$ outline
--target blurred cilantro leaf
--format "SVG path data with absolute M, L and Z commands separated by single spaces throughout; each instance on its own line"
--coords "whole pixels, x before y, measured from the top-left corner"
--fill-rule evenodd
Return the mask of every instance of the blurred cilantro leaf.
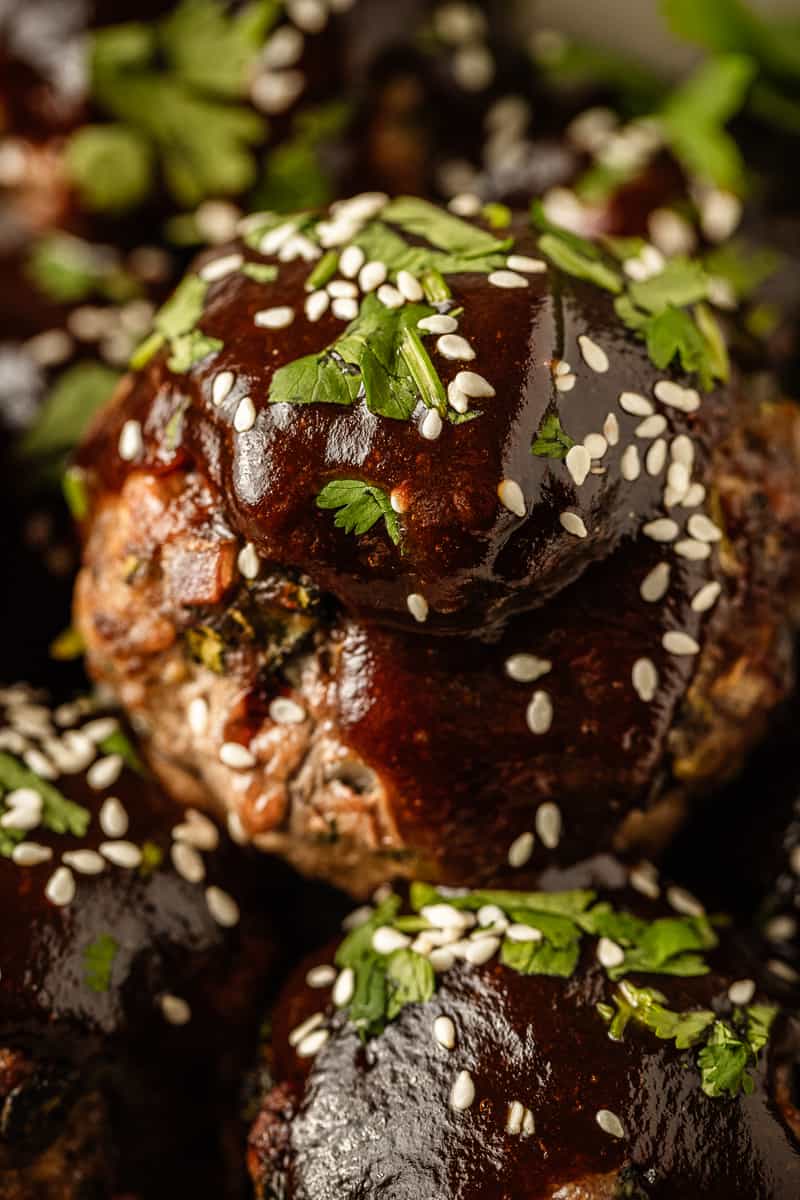
M 389 537 L 396 546 L 400 540 L 400 533 L 396 515 L 390 504 L 387 493 L 379 487 L 355 479 L 343 479 L 330 481 L 318 494 L 315 504 L 322 509 L 339 509 L 333 523 L 348 533 L 353 533 L 360 536 L 370 529 L 383 517 Z

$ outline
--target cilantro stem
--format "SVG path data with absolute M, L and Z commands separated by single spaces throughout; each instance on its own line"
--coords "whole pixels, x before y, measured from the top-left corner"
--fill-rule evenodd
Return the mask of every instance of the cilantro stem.
M 429 408 L 435 408 L 443 416 L 447 411 L 447 400 L 444 386 L 416 330 L 406 325 L 402 332 L 399 349 L 404 362 L 413 378 L 424 404 Z
M 333 278 L 338 267 L 339 259 L 339 252 L 335 250 L 328 250 L 319 260 L 308 276 L 305 283 L 305 289 L 310 292 L 323 287 Z
M 427 300 L 432 304 L 440 303 L 451 298 L 452 293 L 444 277 L 438 269 L 430 268 L 423 273 L 420 280 Z

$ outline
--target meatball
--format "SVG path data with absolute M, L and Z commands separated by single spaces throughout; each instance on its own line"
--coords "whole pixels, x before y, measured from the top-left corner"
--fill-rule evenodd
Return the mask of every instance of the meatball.
M 125 379 L 78 452 L 72 476 L 86 506 L 84 566 L 76 589 L 75 614 L 93 672 L 136 714 L 156 770 L 188 802 L 229 810 L 239 829 L 302 867 L 362 892 L 398 871 L 455 881 L 495 877 L 519 837 L 537 832 L 532 869 L 612 847 L 659 847 L 679 824 L 690 796 L 734 771 L 791 682 L 790 599 L 796 584 L 798 414 L 788 404 L 764 403 L 738 378 L 703 395 L 687 376 L 667 378 L 620 322 L 608 292 L 536 256 L 560 235 L 540 240 L 518 221 L 513 244 L 423 202 L 369 195 L 341 204 L 320 221 L 247 221 L 246 242 L 204 258 L 161 314 L 138 373 Z M 395 265 L 394 282 L 368 290 L 380 264 L 368 258 L 378 244 Z M 443 300 L 409 301 L 420 277 Z
M 143 1189 L 147 1196 L 173 1195 L 178 1175 L 195 1190 L 208 1184 L 217 1196 L 239 1196 L 237 1092 L 240 1074 L 252 1051 L 276 949 L 269 923 L 259 916 L 258 892 L 245 860 L 208 817 L 176 807 L 152 781 L 118 717 L 86 699 L 54 706 L 33 689 L 16 684 L 0 694 L 0 878 L 7 921 L 0 951 L 0 1194 L 4 1200 L 76 1200 L 84 1196 L 111 1197 L 120 1189 Z
M 515 1197 L 599 1200 L 623 1195 L 658 1200 L 700 1194 L 732 1200 L 791 1200 L 799 1186 L 797 1097 L 786 1082 L 797 1063 L 798 1029 L 741 970 L 733 944 L 723 947 L 697 900 L 677 887 L 666 889 L 671 905 L 626 891 L 446 892 L 414 884 L 409 915 L 394 894 L 384 899 L 341 944 L 305 964 L 287 986 L 274 1013 L 270 1061 L 274 1082 L 250 1134 L 249 1164 L 257 1195 L 315 1199 L 363 1196 Z

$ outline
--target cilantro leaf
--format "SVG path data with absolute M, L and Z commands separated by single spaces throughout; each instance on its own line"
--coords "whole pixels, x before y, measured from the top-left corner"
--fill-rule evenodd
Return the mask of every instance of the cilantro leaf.
M 109 399 L 120 377 L 120 373 L 98 362 L 85 361 L 68 367 L 55 379 L 33 423 L 20 442 L 19 453 L 26 458 L 39 458 L 64 455 L 78 443 L 94 413 Z
M 348 1016 L 350 1020 L 363 1037 L 377 1036 L 385 1026 L 388 1003 L 387 965 L 387 957 L 371 951 L 360 959 L 356 967 L 353 995 L 348 1007 Z
M 433 996 L 435 989 L 435 974 L 432 966 L 426 957 L 409 949 L 399 949 L 389 955 L 386 967 L 388 994 L 386 1014 L 388 1020 L 393 1020 L 406 1004 L 425 1003 Z
M 652 314 L 658 313 L 669 306 L 683 307 L 706 298 L 710 281 L 701 263 L 682 257 L 676 257 L 669 260 L 658 273 L 643 281 L 633 281 L 628 284 L 628 294 L 636 306 Z
M 182 279 L 173 293 L 156 314 L 154 320 L 154 328 L 169 340 L 190 333 L 202 316 L 208 283 L 197 275 L 189 274 Z
M 576 939 L 564 947 L 558 947 L 546 940 L 535 942 L 516 942 L 505 937 L 501 947 L 500 962 L 523 975 L 541 975 L 568 978 L 575 972 L 580 952 L 580 942 Z
M 232 99 L 244 95 L 249 71 L 280 11 L 278 0 L 252 0 L 235 13 L 228 14 L 218 0 L 182 0 L 160 25 L 159 35 L 162 48 L 179 77 L 194 88 Z
M 771 1027 L 778 1013 L 777 1007 L 763 1004 L 752 1004 L 745 1009 L 746 1034 L 747 1040 L 756 1055 L 768 1042 Z
M 138 295 L 141 291 L 139 283 L 119 264 L 117 256 L 107 247 L 94 245 L 70 234 L 57 231 L 39 237 L 33 244 L 26 266 L 26 273 L 33 283 L 44 295 L 58 303 L 75 303 L 95 295 L 113 302 L 122 302 Z
M 73 518 L 77 521 L 83 521 L 88 515 L 90 506 L 89 495 L 84 470 L 75 466 L 69 466 L 65 472 L 62 481 L 62 489 L 66 503 Z
M 562 460 L 575 442 L 563 429 L 558 413 L 550 412 L 543 418 L 531 447 L 531 453 L 536 456 Z
M 114 962 L 119 949 L 119 944 L 114 938 L 107 934 L 101 934 L 88 945 L 83 955 L 84 967 L 84 981 L 91 990 L 98 993 L 108 992 L 110 986 Z
M 702 5 L 690 0 L 661 0 L 664 16 L 675 34 L 717 53 L 739 52 L 753 56 L 768 73 L 791 80 L 800 76 L 800 28 L 795 21 L 772 19 L 755 12 L 740 0 L 703 0 Z
M 399 896 L 392 894 L 378 905 L 368 919 L 349 932 L 339 945 L 335 955 L 335 964 L 341 968 L 348 967 L 356 968 L 363 957 L 372 952 L 372 936 L 377 928 L 392 923 L 400 907 L 401 901 Z
M 4 792 L 24 788 L 30 788 L 38 793 L 43 800 L 42 821 L 44 827 L 58 834 L 71 834 L 77 837 L 84 837 L 89 825 L 90 814 L 87 809 L 69 800 L 55 787 L 49 782 L 41 778 L 10 754 L 0 750 L 0 787 Z
M 598 286 L 613 293 L 619 293 L 622 289 L 622 279 L 617 271 L 602 261 L 596 247 L 587 242 L 595 253 L 589 254 L 561 235 L 549 232 L 541 235 L 538 240 L 539 249 L 555 266 L 572 276 L 594 283 Z
M 506 911 L 534 910 L 538 913 L 549 913 L 577 918 L 586 910 L 595 898 L 595 891 L 577 889 L 558 892 L 533 892 L 493 889 L 484 889 L 457 894 L 450 894 L 426 883 L 416 881 L 410 886 L 410 905 L 418 912 L 427 905 L 443 902 L 459 910 L 476 911 L 485 905 L 494 904 Z
M 334 190 L 331 175 L 320 146 L 345 132 L 353 114 L 352 104 L 344 100 L 335 100 L 298 113 L 292 123 L 292 130 L 287 140 L 267 153 L 262 174 L 253 198 L 253 204 L 258 208 L 267 208 L 279 213 L 289 213 L 302 206 L 321 208 L 333 198 Z
M 367 259 L 383 262 L 392 274 L 400 270 L 407 270 L 421 278 L 435 271 L 441 276 L 449 274 L 472 272 L 487 273 L 505 266 L 506 253 L 494 251 L 480 254 L 459 251 L 445 252 L 418 245 L 410 245 L 384 222 L 376 220 L 369 223 L 354 239 L 354 243 L 363 250 Z M 500 246 L 506 243 L 493 243 Z
M 147 775 L 147 769 L 144 763 L 127 734 L 121 729 L 116 729 L 100 742 L 99 747 L 105 755 L 119 755 L 130 769 L 141 775 Z
M 359 480 L 345 479 L 330 481 L 317 496 L 316 505 L 322 509 L 339 509 L 333 523 L 348 533 L 355 533 L 358 537 L 367 531 L 383 517 L 389 537 L 395 545 L 399 544 L 400 533 L 396 515 L 391 507 L 387 493 L 378 487 Z
M 205 335 L 199 330 L 194 330 L 189 333 L 174 339 L 171 344 L 171 353 L 167 360 L 167 366 L 175 373 L 185 373 L 195 364 L 223 347 L 222 340 Z
M 772 276 L 779 267 L 781 259 L 777 253 L 767 248 L 753 245 L 741 239 L 734 239 L 714 248 L 705 257 L 703 264 L 708 275 L 713 278 L 722 278 L 729 283 L 737 299 L 742 300 L 750 298 L 766 280 Z
M 154 179 L 154 158 L 150 142 L 135 130 L 122 124 L 85 125 L 71 135 L 65 148 L 65 164 L 67 172 L 78 191 L 84 206 L 94 211 L 116 213 L 135 207 L 144 201 L 152 188 Z
M 753 1078 L 746 1072 L 752 1058 L 751 1047 L 724 1022 L 718 1020 L 713 1023 L 706 1045 L 698 1052 L 698 1065 L 700 1069 L 702 1090 L 710 1097 L 719 1097 L 727 1093 L 733 1098 L 741 1092 L 749 1095 L 754 1089 Z
M 264 284 L 275 281 L 278 276 L 278 268 L 273 264 L 265 264 L 250 262 L 245 262 L 241 268 L 242 274 L 258 283 Z
M 382 220 L 397 225 L 407 233 L 423 238 L 432 245 L 452 255 L 467 259 L 506 253 L 513 243 L 510 239 L 499 241 L 491 234 L 425 200 L 411 196 L 401 196 L 389 202 L 381 211 Z
M 203 312 L 208 283 L 197 275 L 191 274 L 183 278 L 171 296 L 156 314 L 154 320 L 154 331 L 135 351 L 130 364 L 133 369 L 141 368 L 161 347 L 165 342 L 169 342 L 170 354 L 166 364 L 174 373 L 185 373 L 197 362 L 222 348 L 223 342 L 219 339 L 208 336 L 195 327 Z

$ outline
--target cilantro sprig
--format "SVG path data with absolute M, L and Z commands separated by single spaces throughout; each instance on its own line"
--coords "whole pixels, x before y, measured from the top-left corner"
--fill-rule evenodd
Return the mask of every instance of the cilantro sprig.
M 84 968 L 84 982 L 89 989 L 97 993 L 103 993 L 108 991 L 110 987 L 114 963 L 120 947 L 118 942 L 108 934 L 101 934 L 87 946 L 83 956 Z
M 132 356 L 130 365 L 134 370 L 143 367 L 165 344 L 169 346 L 170 354 L 166 364 L 174 373 L 185 373 L 195 363 L 222 348 L 223 342 L 219 339 L 208 336 L 196 327 L 203 312 L 205 299 L 209 284 L 198 275 L 190 274 L 183 278 L 171 296 L 155 315 L 153 332 L 141 343 Z
M 41 824 L 47 829 L 57 834 L 68 834 L 83 838 L 89 826 L 90 814 L 86 808 L 69 800 L 50 782 L 42 778 L 12 755 L 0 750 L 0 807 L 7 812 L 7 806 L 3 804 L 2 795 L 20 788 L 30 788 L 42 797 L 42 813 Z M 3 828 L 0 832 L 0 854 L 8 856 L 12 853 L 14 845 L 24 836 L 21 832 Z
M 531 452 L 534 456 L 563 460 L 575 442 L 564 430 L 557 412 L 549 412 L 542 420 L 531 447 Z
M 346 532 L 359 536 L 367 532 L 382 518 L 390 538 L 395 545 L 399 544 L 400 532 L 396 514 L 392 508 L 387 493 L 379 487 L 357 479 L 339 479 L 328 482 L 317 496 L 316 503 L 318 508 L 338 510 L 333 523 Z

